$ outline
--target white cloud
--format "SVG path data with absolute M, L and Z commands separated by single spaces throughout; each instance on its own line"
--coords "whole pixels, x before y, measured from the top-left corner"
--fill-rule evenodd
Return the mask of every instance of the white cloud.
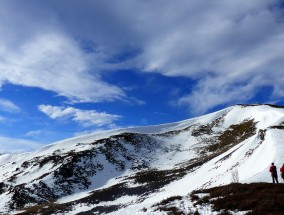
M 284 93 L 284 81 L 283 74 L 284 38 L 283 9 L 277 5 L 281 0 L 234 0 L 230 1 L 224 0 L 209 2 L 205 0 L 179 1 L 132 1 L 120 0 L 112 2 L 84 0 L 79 2 L 71 0 L 37 2 L 30 0 L 30 4 L 13 1 L 7 1 L 1 5 L 3 12 L 0 16 L 0 65 L 0 83 L 8 82 L 27 86 L 34 86 L 53 91 L 74 101 L 97 101 L 119 99 L 126 96 L 122 89 L 101 80 L 101 74 L 107 70 L 128 69 L 138 69 L 144 72 L 155 72 L 168 76 L 176 77 L 180 76 L 187 77 L 196 81 L 196 89 L 179 99 L 179 104 L 185 104 L 196 111 L 203 112 L 216 105 L 230 103 L 236 100 L 243 102 L 254 96 L 259 88 L 265 86 L 271 86 L 274 90 L 272 96 L 274 100 L 282 97 Z M 86 52 L 81 45 L 82 41 L 88 43 Z M 134 53 L 126 57 L 127 53 Z
M 119 88 L 103 82 L 99 77 L 94 76 L 89 73 L 89 65 L 85 55 L 74 42 L 64 35 L 56 34 L 50 33 L 52 34 L 45 33 L 44 35 L 40 34 L 33 37 L 15 50 L 7 50 L 0 52 L 0 56 L 2 56 L 2 60 L 0 68 L 0 80 L 12 83 L 13 84 L 34 87 L 39 87 L 43 89 L 53 91 L 62 96 L 64 96 L 75 102 L 92 102 L 118 99 L 124 96 L 124 92 Z
M 85 5 L 74 2 L 67 7 L 78 7 L 81 15 L 86 14 L 79 17 L 71 16 L 69 10 L 60 10 L 68 19 L 68 30 L 73 34 L 77 26 L 83 26 L 82 31 L 102 50 L 106 57 L 110 58 L 118 53 L 126 51 L 125 47 L 137 50 L 139 54 L 115 66 L 120 67 L 138 68 L 145 72 L 157 72 L 167 76 L 177 77 L 182 76 L 196 80 L 196 86 L 193 91 L 179 99 L 179 104 L 185 104 L 196 112 L 203 112 L 217 105 L 222 104 L 247 101 L 254 96 L 259 88 L 265 86 L 271 86 L 274 90 L 271 100 L 283 97 L 284 87 L 283 73 L 284 63 L 283 59 L 284 53 L 284 30 L 283 15 L 278 5 L 280 0 L 249 1 L 241 0 L 210 2 L 205 0 L 181 1 L 163 1 L 131 2 L 122 0 L 114 2 L 111 6 L 103 1 L 84 1 Z M 93 31 L 88 28 L 92 25 L 96 26 Z
M 63 107 L 47 105 L 41 105 L 37 108 L 41 111 L 47 115 L 52 119 L 63 118 L 70 118 L 74 121 L 82 124 L 85 126 L 94 126 L 92 125 L 100 126 L 109 125 L 107 126 L 112 126 L 113 122 L 121 117 L 117 115 L 113 115 L 103 112 L 98 112 L 94 110 L 82 110 L 71 107 Z
M 0 122 L 5 122 L 6 120 L 6 118 L 2 116 L 0 116 Z
M 106 130 L 104 129 L 106 128 L 98 127 L 92 130 L 86 130 L 78 132 L 76 132 L 73 134 L 75 138 L 76 137 L 90 134 L 99 133 Z M 112 130 L 116 129 L 114 130 L 118 129 L 122 129 L 125 127 L 118 126 L 115 124 L 110 124 L 109 126 L 108 124 L 108 129 Z
M 18 112 L 22 111 L 21 110 L 19 107 L 12 102 L 8 100 L 4 99 L 0 99 L 0 110 L 13 113 Z
M 43 146 L 43 145 L 37 142 L 24 139 L 11 138 L 7 137 L 0 136 L 0 153 L 19 153 L 33 151 Z
M 178 99 L 177 104 L 180 105 L 185 105 L 190 107 L 190 112 L 194 114 L 198 114 L 206 112 L 209 108 L 217 106 L 221 104 L 225 104 L 230 103 L 234 104 L 241 103 L 244 101 L 247 101 L 253 97 L 253 94 L 250 92 L 254 92 L 254 88 L 255 86 L 249 83 L 247 84 L 234 85 L 233 83 L 229 84 L 222 78 L 213 78 L 211 79 L 209 78 L 200 82 L 199 83 L 197 89 L 190 94 L 185 96 Z M 218 86 L 215 85 L 218 84 Z
M 100 69 L 101 53 L 93 53 L 90 59 L 90 55 L 83 50 L 78 42 L 76 35 L 69 35 L 63 30 L 65 24 L 54 18 L 56 14 L 40 6 L 36 10 L 37 2 L 31 2 L 34 6 L 28 7 L 24 4 L 5 1 L 2 6 L 0 17 L 0 86 L 7 83 L 18 85 L 33 87 L 37 87 L 54 92 L 59 95 L 63 96 L 74 102 L 91 102 L 115 100 L 123 98 L 125 95 L 124 91 L 118 87 L 107 83 L 101 79 Z
M 186 104 L 192 112 L 199 113 L 205 113 L 208 109 L 218 105 L 249 101 L 256 93 L 259 88 L 266 86 L 270 86 L 275 89 L 271 99 L 281 98 L 284 91 L 284 82 L 283 75 L 284 61 L 282 60 L 284 55 L 284 24 L 276 19 L 274 14 L 270 6 L 277 1 L 263 1 L 260 6 L 257 1 L 231 1 L 227 4 L 224 0 L 205 5 L 203 1 L 190 1 L 193 3 L 184 4 L 185 10 L 188 10 L 187 14 L 183 13 L 177 14 L 171 11 L 178 20 L 175 22 L 176 26 L 169 24 L 167 32 L 159 31 L 159 26 L 156 31 L 163 32 L 163 35 L 156 35 L 159 39 L 149 41 L 149 45 L 146 45 L 143 54 L 138 58 L 141 64 L 141 68 L 148 72 L 154 71 L 172 77 L 183 76 L 196 80 L 196 86 L 194 90 L 178 100 L 180 104 Z M 198 8 L 195 12 L 191 10 Z
M 24 135 L 27 137 L 31 137 L 32 138 L 47 136 L 54 135 L 53 132 L 51 132 L 44 130 L 33 130 L 28 132 Z

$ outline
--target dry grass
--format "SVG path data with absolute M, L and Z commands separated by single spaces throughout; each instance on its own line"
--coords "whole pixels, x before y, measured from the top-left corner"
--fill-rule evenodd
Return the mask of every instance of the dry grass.
M 227 211 L 250 211 L 246 214 L 253 215 L 280 215 L 284 214 L 284 184 L 255 183 L 250 184 L 231 184 L 226 186 L 222 186 L 204 190 L 199 190 L 192 192 L 191 197 L 194 202 L 195 200 L 195 205 L 200 205 L 206 203 L 212 204 L 215 211 L 224 211 L 221 213 L 230 213 Z M 202 198 L 198 198 L 196 194 L 199 193 L 209 193 L 209 195 Z
M 165 199 L 159 203 L 155 205 L 152 206 L 157 209 L 154 210 L 156 211 L 160 211 L 168 213 L 166 214 L 177 215 L 185 215 L 185 213 L 173 204 L 170 203 L 177 201 L 181 201 L 182 197 L 180 196 L 172 196 L 174 197 L 170 197 L 166 199 Z
M 232 125 L 226 130 L 218 136 L 216 142 L 208 147 L 209 152 L 215 152 L 220 151 L 224 152 L 235 145 L 239 144 L 240 143 L 246 139 L 252 136 L 256 133 L 256 124 L 257 123 L 252 120 L 245 120 L 239 124 Z

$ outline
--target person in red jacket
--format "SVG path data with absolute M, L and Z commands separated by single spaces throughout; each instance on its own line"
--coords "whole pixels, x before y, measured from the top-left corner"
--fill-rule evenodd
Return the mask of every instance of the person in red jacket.
M 275 163 L 272 163 L 269 170 L 271 174 L 273 183 L 274 184 L 276 180 L 277 185 L 278 183 L 277 169 L 276 166 L 273 164 Z
M 280 174 L 282 179 L 284 180 L 284 163 L 280 169 Z

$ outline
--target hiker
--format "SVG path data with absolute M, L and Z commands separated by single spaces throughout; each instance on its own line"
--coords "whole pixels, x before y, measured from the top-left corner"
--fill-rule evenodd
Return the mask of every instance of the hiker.
M 269 170 L 271 173 L 272 178 L 273 182 L 274 185 L 275 182 L 275 180 L 278 185 L 278 182 L 277 170 L 276 166 L 273 164 L 275 163 L 272 163 Z
M 280 169 L 280 174 L 282 179 L 284 180 L 284 163 Z

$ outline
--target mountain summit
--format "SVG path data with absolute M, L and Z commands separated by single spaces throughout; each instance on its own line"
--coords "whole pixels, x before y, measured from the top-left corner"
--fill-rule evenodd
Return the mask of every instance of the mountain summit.
M 176 208 L 184 214 L 192 214 L 199 211 L 187 195 L 194 190 L 229 184 L 233 182 L 249 183 L 256 182 L 272 182 L 268 169 L 272 161 L 279 168 L 284 162 L 284 107 L 271 105 L 237 105 L 211 114 L 175 123 L 154 126 L 131 128 L 100 132 L 54 143 L 34 152 L 22 154 L 4 154 L 0 156 L 0 213 L 5 214 L 127 214 L 166 214 L 160 210 L 160 204 L 166 199 L 173 199 Z

